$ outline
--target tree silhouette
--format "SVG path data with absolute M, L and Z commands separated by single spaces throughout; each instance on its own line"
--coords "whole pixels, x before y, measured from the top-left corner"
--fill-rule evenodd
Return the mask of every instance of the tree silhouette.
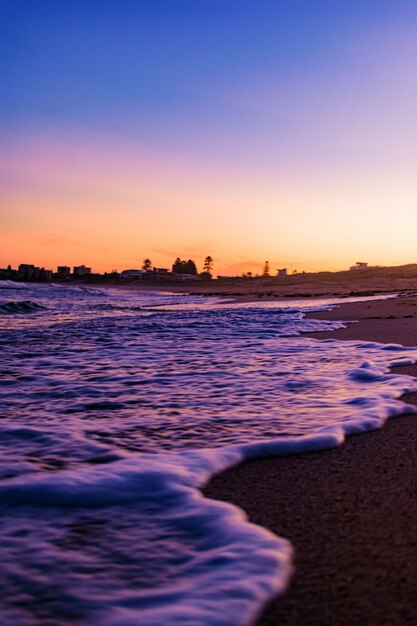
M 172 272 L 177 273 L 182 273 L 182 269 L 183 265 L 185 262 L 183 261 L 178 257 L 177 257 L 172 267 Z
M 207 256 L 204 261 L 203 268 L 203 272 L 207 274 L 211 274 L 212 272 L 214 262 L 211 256 Z
M 264 267 L 263 270 L 263 276 L 270 276 L 270 272 L 269 261 L 265 261 Z
M 148 258 L 147 258 L 143 261 L 142 270 L 147 271 L 148 271 L 151 269 L 152 263 L 150 259 Z
M 172 272 L 179 274 L 186 274 L 197 275 L 197 269 L 194 261 L 190 259 L 187 261 L 181 260 L 178 256 L 172 267 Z
M 195 275 L 197 274 L 197 268 L 195 263 L 193 260 L 189 259 L 186 264 L 186 272 L 184 273 Z

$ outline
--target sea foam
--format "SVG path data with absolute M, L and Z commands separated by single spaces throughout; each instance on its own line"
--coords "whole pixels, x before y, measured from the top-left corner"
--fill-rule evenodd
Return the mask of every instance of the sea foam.
M 304 311 L 330 307 L 330 302 L 238 305 L 183 298 L 174 295 L 146 294 L 77 288 L 28 285 L 25 297 L 45 308 L 36 316 L 7 315 L 1 338 L 3 357 L 0 397 L 2 401 L 0 481 L 0 548 L 2 555 L 1 587 L 6 589 L 0 613 L 0 622 L 27 626 L 66 623 L 112 626 L 246 625 L 253 622 L 264 603 L 287 587 L 292 571 L 292 546 L 285 540 L 249 523 L 237 507 L 203 498 L 200 490 L 211 476 L 247 459 L 297 453 L 342 445 L 346 435 L 378 428 L 390 417 L 416 410 L 397 399 L 404 392 L 417 390 L 415 378 L 391 374 L 389 366 L 415 363 L 417 351 L 396 345 L 302 338 L 302 332 L 340 327 L 340 323 L 304 319 Z

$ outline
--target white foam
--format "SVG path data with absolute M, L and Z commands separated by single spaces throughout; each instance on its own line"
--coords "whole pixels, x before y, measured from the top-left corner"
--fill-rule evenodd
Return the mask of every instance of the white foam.
M 84 582 L 83 593 L 66 570 L 64 578 L 67 589 L 81 605 L 86 583 L 92 622 L 108 626 L 127 626 L 139 623 L 143 626 L 198 624 L 217 626 L 250 625 L 262 606 L 272 597 L 284 591 L 292 573 L 292 547 L 287 541 L 247 522 L 244 514 L 234 506 L 202 498 L 199 490 L 212 475 L 248 459 L 277 455 L 297 454 L 341 445 L 346 435 L 380 427 L 388 417 L 403 413 L 407 407 L 401 403 L 392 401 L 336 426 L 328 426 L 315 435 L 192 451 L 177 455 L 156 455 L 126 459 L 105 467 L 30 478 L 18 478 L 0 486 L 0 506 L 25 507 L 37 510 L 37 518 L 43 520 L 45 516 L 51 527 L 59 527 L 62 517 L 76 520 L 80 510 L 95 518 L 97 514 L 111 526 L 120 509 L 127 521 L 125 531 L 133 531 L 133 524 L 142 525 L 151 520 L 152 534 L 159 536 L 162 530 L 170 538 L 180 536 L 187 538 L 188 548 L 180 562 L 175 564 L 175 577 L 165 584 L 163 579 L 151 588 L 123 590 L 110 576 L 98 585 Z M 32 520 L 32 530 L 26 556 L 31 561 L 38 551 L 40 560 L 45 552 L 45 538 L 32 536 L 39 520 Z M 62 554 L 51 554 L 62 569 Z M 123 557 L 123 543 L 116 536 L 114 544 L 120 543 L 120 557 Z M 168 555 L 165 570 L 173 567 Z M 92 539 L 92 550 L 100 554 L 100 546 L 96 548 Z M 73 566 L 78 567 L 77 558 L 85 558 L 78 553 Z M 20 539 L 20 549 L 24 551 L 24 540 Z M 149 541 L 148 537 L 139 536 L 139 540 Z M 172 548 L 175 562 L 179 557 Z M 101 591 L 96 600 L 97 588 Z
M 19 282 L 15 282 L 10 280 L 4 280 L 0 279 L 0 289 L 24 289 L 28 288 L 32 286 L 30 283 Z
M 55 624 L 57 620 L 104 626 L 196 626 L 226 626 L 251 624 L 264 604 L 287 587 L 292 572 L 291 547 L 287 541 L 251 524 L 236 507 L 202 498 L 200 490 L 212 475 L 248 459 L 301 453 L 341 445 L 347 435 L 381 427 L 387 419 L 416 409 L 397 400 L 403 392 L 417 390 L 416 379 L 389 373 L 388 366 L 416 363 L 417 350 L 368 342 L 320 341 L 298 337 L 303 331 L 335 328 L 342 324 L 303 319 L 303 312 L 292 303 L 281 308 L 275 304 L 209 307 L 193 302 L 143 314 L 142 304 L 156 301 L 166 305 L 165 297 L 87 290 L 44 287 L 29 294 L 46 305 L 47 330 L 31 322 L 5 326 L 3 383 L 0 394 L 5 411 L 1 426 L 0 545 L 3 566 L 0 575 L 1 585 L 14 591 L 5 595 L 0 620 L 20 626 Z M 308 310 L 331 306 L 327 303 L 309 303 Z

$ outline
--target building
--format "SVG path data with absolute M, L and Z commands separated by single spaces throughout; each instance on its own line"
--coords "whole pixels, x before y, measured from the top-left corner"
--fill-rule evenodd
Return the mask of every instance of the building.
M 10 264 L 5 268 L 0 268 L 0 279 L 3 280 L 17 280 L 17 274 L 18 274 L 17 270 L 12 268 Z
M 126 270 L 123 270 L 120 275 L 123 278 L 129 278 L 142 279 L 144 274 L 146 274 L 146 271 L 137 269 L 130 269 Z
M 74 266 L 73 269 L 73 274 L 77 276 L 79 276 L 91 274 L 91 268 L 89 268 L 83 265 L 79 266 Z
M 356 264 L 355 265 L 350 267 L 350 271 L 359 270 L 364 270 L 369 269 L 368 264 L 367 262 L 356 262 Z
M 28 281 L 45 282 L 50 282 L 52 279 L 52 271 L 42 268 L 37 267 L 32 264 L 20 264 L 18 268 L 17 275 L 18 280 Z
M 18 278 L 20 279 L 29 280 L 34 276 L 35 272 L 35 271 L 40 268 L 36 268 L 33 264 L 19 264 L 18 269 Z
M 191 274 L 182 274 L 179 273 L 175 274 L 175 280 L 181 281 L 196 280 L 201 280 L 201 278 L 199 275 Z
M 57 273 L 60 278 L 65 278 L 70 276 L 70 267 L 68 266 L 58 266 L 57 269 Z
M 49 282 L 52 280 L 53 274 L 52 270 L 50 270 L 43 268 L 37 268 L 37 270 L 35 273 L 35 280 L 42 282 Z
M 283 277 L 287 276 L 287 270 L 286 268 L 282 268 L 277 270 L 277 276 L 279 277 Z

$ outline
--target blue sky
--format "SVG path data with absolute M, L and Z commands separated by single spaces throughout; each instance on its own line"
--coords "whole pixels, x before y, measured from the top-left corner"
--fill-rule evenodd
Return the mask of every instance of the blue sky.
M 1 29 L 2 87 L 1 112 L 2 126 L 12 127 L 36 125 L 106 124 L 120 130 L 123 115 L 130 119 L 143 115 L 145 120 L 166 126 L 184 122 L 196 124 L 203 119 L 212 124 L 232 124 L 237 108 L 227 101 L 227 93 L 240 86 L 255 87 L 260 79 L 284 94 L 295 82 L 316 81 L 318 86 L 351 64 L 355 43 L 369 42 L 367 53 L 377 52 L 380 43 L 377 38 L 387 30 L 405 29 L 417 16 L 416 2 L 361 1 L 357 2 L 313 1 L 269 2 L 201 1 L 149 2 L 117 1 L 3 0 L 1 4 Z M 242 118 L 245 111 L 245 94 L 241 93 Z

